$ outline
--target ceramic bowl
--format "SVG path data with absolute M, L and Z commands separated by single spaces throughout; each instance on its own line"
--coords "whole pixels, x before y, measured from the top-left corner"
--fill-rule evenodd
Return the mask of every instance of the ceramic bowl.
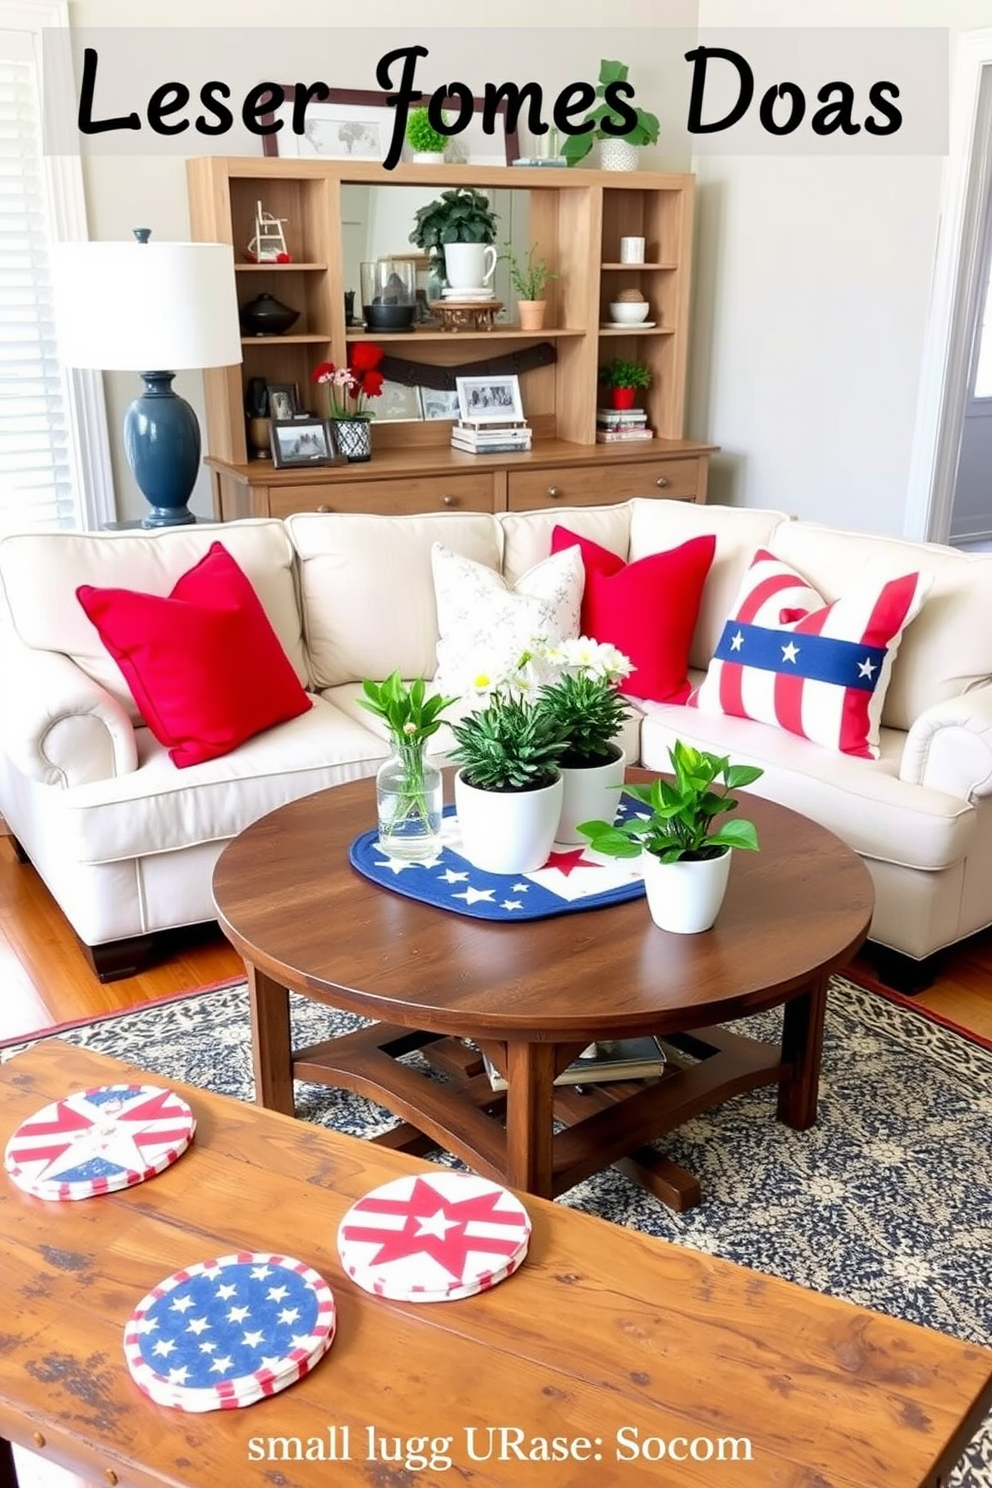
M 611 321 L 618 324 L 637 324 L 647 319 L 649 311 L 649 301 L 619 301 L 610 303 L 609 308 Z

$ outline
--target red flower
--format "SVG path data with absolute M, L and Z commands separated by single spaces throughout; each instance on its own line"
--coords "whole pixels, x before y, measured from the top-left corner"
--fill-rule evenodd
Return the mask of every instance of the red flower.
M 311 374 L 311 381 L 316 384 L 320 384 L 328 382 L 332 379 L 336 369 L 334 364 L 330 362 L 321 362 L 314 370 Z
M 384 378 L 381 373 L 374 370 L 367 370 L 360 379 L 361 391 L 367 396 L 373 397 L 381 395 Z
M 354 372 L 359 373 L 366 372 L 377 367 L 384 354 L 381 348 L 371 343 L 363 342 L 358 342 L 351 348 L 351 366 Z

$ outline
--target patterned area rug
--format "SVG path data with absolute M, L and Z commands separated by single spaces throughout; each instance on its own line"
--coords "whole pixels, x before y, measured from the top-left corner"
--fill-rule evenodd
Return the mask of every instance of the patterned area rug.
M 684 1217 L 673 1214 L 612 1169 L 573 1188 L 559 1201 L 608 1219 L 974 1342 L 992 1344 L 992 1291 L 988 1284 L 992 1247 L 992 1052 L 841 978 L 834 978 L 829 1001 L 818 1125 L 807 1133 L 795 1133 L 774 1121 L 774 1088 L 751 1092 L 691 1122 L 663 1143 L 667 1153 L 701 1178 L 704 1202 Z M 247 1100 L 253 1095 L 246 991 L 228 987 L 76 1027 L 58 1035 L 67 1041 L 133 1062 L 144 1070 Z M 298 1087 L 298 1114 L 318 1123 L 367 1138 L 394 1123 L 387 1111 L 353 1094 L 310 1085 Z M 360 1020 L 293 997 L 294 1039 L 300 1046 L 359 1026 Z M 992 1488 L 992 1417 L 949 1480 L 949 1488 Z M 751 1032 L 771 1039 L 779 1029 L 780 1011 L 745 1021 Z M 15 1057 L 20 1045 L 0 1051 L 0 1061 Z

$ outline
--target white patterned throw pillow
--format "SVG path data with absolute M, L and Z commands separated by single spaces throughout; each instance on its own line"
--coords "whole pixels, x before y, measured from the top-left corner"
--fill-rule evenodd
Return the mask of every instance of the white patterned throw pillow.
M 523 651 L 541 637 L 552 643 L 578 636 L 584 575 L 580 549 L 575 545 L 533 566 L 510 588 L 496 571 L 452 552 L 441 543 L 433 543 L 432 564 L 438 623 L 437 672 L 434 681 L 438 690 L 458 696 L 470 692 L 481 669 L 496 677 L 514 669 Z

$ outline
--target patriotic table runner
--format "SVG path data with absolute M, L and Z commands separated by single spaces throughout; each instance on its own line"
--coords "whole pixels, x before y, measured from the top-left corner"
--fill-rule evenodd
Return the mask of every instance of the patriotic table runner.
M 376 829 L 361 834 L 349 848 L 349 860 L 356 870 L 372 881 L 399 894 L 469 917 L 498 921 L 538 919 L 572 911 L 609 906 L 644 894 L 644 886 L 638 860 L 605 859 L 584 847 L 554 845 L 546 863 L 535 872 L 518 875 L 499 875 L 477 868 L 464 857 L 453 805 L 444 810 L 441 849 L 435 857 L 417 863 L 389 856 L 380 846 Z M 623 797 L 617 817 L 638 804 Z

